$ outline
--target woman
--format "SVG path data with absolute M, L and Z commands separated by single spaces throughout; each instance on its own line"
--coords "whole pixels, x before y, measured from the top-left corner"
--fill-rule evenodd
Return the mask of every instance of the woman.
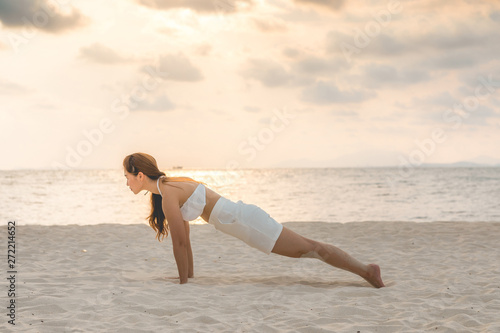
M 364 265 L 343 251 L 334 246 L 306 238 L 294 232 L 278 223 L 259 207 L 241 202 L 233 202 L 221 196 L 204 185 L 190 178 L 182 177 L 168 177 L 158 169 L 156 161 L 152 156 L 142 153 L 135 153 L 125 157 L 123 164 L 128 187 L 136 194 L 143 190 L 151 191 L 151 213 L 148 218 L 150 226 L 157 232 L 157 237 L 159 241 L 168 235 L 169 230 L 171 235 L 174 255 L 178 269 L 181 284 L 187 283 L 189 278 L 193 278 L 193 259 L 189 235 L 189 222 L 201 216 L 204 220 L 218 229 L 241 240 L 267 254 L 273 253 L 296 258 L 314 258 L 319 259 L 335 267 L 349 271 L 362 277 L 376 288 L 384 287 L 381 277 L 379 265 Z

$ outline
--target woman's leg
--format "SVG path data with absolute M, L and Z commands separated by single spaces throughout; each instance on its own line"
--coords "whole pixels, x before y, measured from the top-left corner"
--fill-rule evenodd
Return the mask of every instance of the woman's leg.
M 312 240 L 302 236 L 283 226 L 283 229 L 273 248 L 272 252 L 280 255 L 297 258 L 317 258 L 335 267 L 349 271 L 362 277 L 376 288 L 384 287 L 381 277 L 379 266 L 374 264 L 366 265 L 363 264 L 340 249 L 332 245 Z

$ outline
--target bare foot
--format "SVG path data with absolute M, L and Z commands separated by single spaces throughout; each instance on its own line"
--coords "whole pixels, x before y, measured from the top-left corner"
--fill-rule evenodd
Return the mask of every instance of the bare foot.
M 367 281 L 376 288 L 386 287 L 385 286 L 381 277 L 380 267 L 377 265 L 373 264 L 369 264 L 368 267 L 368 271 L 366 277 L 364 277 L 366 281 Z

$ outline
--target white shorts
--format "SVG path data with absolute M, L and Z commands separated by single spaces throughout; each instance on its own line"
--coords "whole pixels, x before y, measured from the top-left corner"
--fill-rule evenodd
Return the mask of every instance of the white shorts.
M 222 196 L 217 202 L 214 207 L 209 218 L 209 223 L 215 226 L 216 229 L 235 237 L 243 241 L 249 245 L 267 254 L 270 254 L 283 228 L 283 226 L 275 220 L 267 213 L 259 207 L 255 205 L 245 203 L 241 201 L 235 202 L 228 200 Z

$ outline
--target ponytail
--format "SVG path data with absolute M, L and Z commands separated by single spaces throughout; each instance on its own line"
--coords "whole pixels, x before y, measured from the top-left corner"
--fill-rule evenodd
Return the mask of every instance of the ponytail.
M 147 219 L 149 220 L 149 224 L 157 233 L 156 237 L 160 242 L 164 237 L 168 236 L 168 229 L 169 231 L 168 224 L 165 220 L 165 216 L 162 207 L 162 196 L 158 194 L 151 193 L 151 212 Z
M 157 232 L 157 237 L 158 241 L 162 241 L 164 237 L 168 237 L 169 228 L 162 207 L 162 196 L 158 194 L 151 193 L 151 212 L 148 218 L 150 226 Z M 200 183 L 188 177 L 166 177 L 162 171 L 160 175 L 153 179 L 157 179 L 161 176 L 165 176 L 164 179 L 160 180 L 162 182 L 175 182 L 190 181 Z M 171 185 L 176 186 L 177 185 Z

